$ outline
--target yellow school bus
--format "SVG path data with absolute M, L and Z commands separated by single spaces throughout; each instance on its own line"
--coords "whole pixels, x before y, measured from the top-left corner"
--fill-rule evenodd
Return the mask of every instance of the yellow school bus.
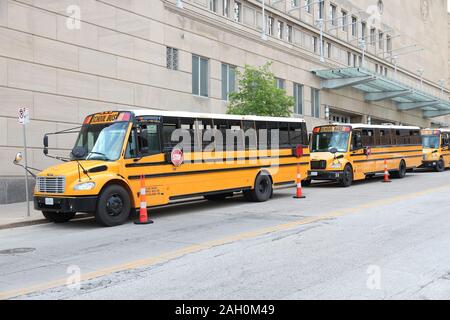
M 422 167 L 427 168 L 432 168 L 439 172 L 443 171 L 450 166 L 450 129 L 425 129 L 421 131 L 423 146 L 423 160 Z
M 421 165 L 423 156 L 421 139 L 419 127 L 414 127 L 387 125 L 347 124 L 332 124 L 314 128 L 311 140 L 311 168 L 308 180 L 329 180 L 339 182 L 342 187 L 350 187 L 352 182 L 374 176 L 375 174 L 384 172 L 384 161 L 387 160 L 388 169 L 391 175 L 396 178 L 403 178 L 408 170 L 411 170 Z
M 269 200 L 272 196 L 274 187 L 295 183 L 298 169 L 305 179 L 309 168 L 309 152 L 306 124 L 303 119 L 209 114 L 147 110 L 143 111 L 116 111 L 94 114 L 87 117 L 80 131 L 69 161 L 46 169 L 38 175 L 34 197 L 35 209 L 42 211 L 47 219 L 56 222 L 67 222 L 78 213 L 93 213 L 98 221 L 105 226 L 113 226 L 123 224 L 132 212 L 140 207 L 139 195 L 141 176 L 145 179 L 148 206 L 160 206 L 182 199 L 202 196 L 209 200 L 221 200 L 240 192 L 250 201 L 261 202 Z M 44 138 L 44 153 L 48 155 L 48 138 Z

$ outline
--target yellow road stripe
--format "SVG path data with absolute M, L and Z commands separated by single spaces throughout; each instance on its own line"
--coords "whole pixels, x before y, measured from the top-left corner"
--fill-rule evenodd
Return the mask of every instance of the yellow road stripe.
M 415 198 L 425 195 L 449 189 L 450 185 L 430 189 L 410 194 L 372 201 L 365 204 L 353 207 L 332 211 L 326 214 L 315 217 L 311 217 L 287 223 L 229 236 L 221 239 L 208 241 L 200 244 L 190 246 L 156 256 L 138 260 L 101 269 L 82 275 L 80 280 L 86 281 L 122 271 L 148 267 L 165 262 L 190 254 L 239 241 L 250 239 L 272 233 L 290 230 L 303 225 L 331 219 L 359 212 L 363 210 L 390 204 Z M 0 299 L 4 300 L 43 291 L 66 285 L 67 278 L 64 278 L 25 288 L 4 292 L 0 292 Z

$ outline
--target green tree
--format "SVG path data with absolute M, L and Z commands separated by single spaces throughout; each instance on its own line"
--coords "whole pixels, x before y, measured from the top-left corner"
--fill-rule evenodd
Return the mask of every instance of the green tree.
M 263 66 L 258 68 L 253 66 L 245 65 L 243 72 L 236 72 L 239 79 L 239 88 L 238 92 L 230 93 L 229 98 L 230 102 L 227 113 L 237 115 L 254 115 L 263 116 L 286 117 L 290 117 L 292 113 L 294 104 L 294 98 L 286 95 L 285 90 L 281 89 L 276 86 L 276 80 L 274 74 L 270 71 L 271 63 L 267 63 Z

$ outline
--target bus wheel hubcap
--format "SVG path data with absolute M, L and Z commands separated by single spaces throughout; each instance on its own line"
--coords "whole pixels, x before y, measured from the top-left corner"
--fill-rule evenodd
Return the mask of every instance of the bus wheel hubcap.
M 107 200 L 106 207 L 107 211 L 109 215 L 115 216 L 119 215 L 122 211 L 123 207 L 123 202 L 120 196 L 116 194 L 114 195 L 113 195 Z

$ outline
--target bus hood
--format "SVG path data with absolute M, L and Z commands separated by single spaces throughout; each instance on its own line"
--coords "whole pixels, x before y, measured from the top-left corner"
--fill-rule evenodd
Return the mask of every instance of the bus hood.
M 423 151 L 423 156 L 424 154 L 423 160 L 426 161 L 433 161 L 438 160 L 440 155 L 439 154 L 439 149 L 429 148 L 424 148 Z
M 311 153 L 311 160 L 313 161 L 317 161 L 324 160 L 328 162 L 334 160 L 336 156 L 337 157 L 341 155 L 346 155 L 343 153 L 336 153 L 336 155 L 331 154 L 333 153 L 327 152 L 314 152 L 316 153 Z
M 46 169 L 37 175 L 42 177 L 47 176 L 51 177 L 54 176 L 66 176 L 64 177 L 76 176 L 78 179 L 78 167 L 80 170 L 81 179 L 82 178 L 87 176 L 83 172 L 82 168 L 77 165 L 79 164 L 75 161 L 68 162 L 53 166 Z M 105 161 L 97 160 L 83 160 L 79 161 L 84 168 L 88 172 L 93 169 L 99 168 L 105 166 L 109 166 Z

